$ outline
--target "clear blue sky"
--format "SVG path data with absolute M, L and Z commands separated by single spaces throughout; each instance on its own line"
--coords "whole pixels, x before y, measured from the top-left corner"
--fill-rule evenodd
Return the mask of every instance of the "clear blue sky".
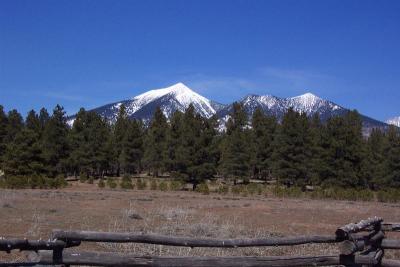
M 295 96 L 309 91 L 349 108 L 356 108 L 362 113 L 380 119 L 400 115 L 400 1 L 297 1 L 268 1 L 264 0 L 228 1 L 185 0 L 179 1 L 147 1 L 55 0 L 43 1 L 0 0 L 0 103 L 7 109 L 16 108 L 24 114 L 32 108 L 38 109 L 42 106 L 50 109 L 57 103 L 62 104 L 71 115 L 82 106 L 90 108 L 111 102 L 129 98 L 147 90 L 167 86 L 180 81 L 207 97 L 223 103 L 228 103 L 238 99 L 249 93 L 270 94 L 282 97 Z

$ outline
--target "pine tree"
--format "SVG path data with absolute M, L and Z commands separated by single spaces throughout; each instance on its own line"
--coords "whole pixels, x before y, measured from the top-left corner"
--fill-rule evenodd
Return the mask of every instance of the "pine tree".
M 334 117 L 328 120 L 327 127 L 329 138 L 329 144 L 326 148 L 329 156 L 324 159 L 329 163 L 331 172 L 330 175 L 326 175 L 324 178 L 324 184 L 345 187 L 366 187 L 366 181 L 364 177 L 362 177 L 362 160 L 365 154 L 364 147 L 364 143 L 362 135 L 362 123 L 358 112 L 354 111 L 350 111 L 342 117 Z
M 112 160 L 115 164 L 116 166 L 117 176 L 120 176 L 120 164 L 119 159 L 121 155 L 123 148 L 124 143 L 123 145 L 124 140 L 127 130 L 129 122 L 128 115 L 127 117 L 126 109 L 125 105 L 122 104 L 119 109 L 119 110 L 116 122 L 114 126 L 112 143 L 113 151 L 113 155 L 112 153 L 113 158 Z
M 178 173 L 181 169 L 180 162 L 178 162 L 179 154 L 182 146 L 182 142 L 183 120 L 183 113 L 179 111 L 175 111 L 170 120 L 170 126 L 167 137 L 167 146 L 166 169 L 167 171 L 174 175 Z
M 50 177 L 54 177 L 58 174 L 65 173 L 66 162 L 65 161 L 68 155 L 68 141 L 67 137 L 68 131 L 68 127 L 66 123 L 65 111 L 61 106 L 57 105 L 54 109 L 51 117 L 45 127 L 43 132 L 42 143 L 43 156 L 48 173 Z
M 144 158 L 147 166 L 152 173 L 154 177 L 157 177 L 164 168 L 166 163 L 167 134 L 168 130 L 168 124 L 166 118 L 159 107 L 155 111 L 154 115 L 152 119 L 149 127 L 147 131 L 146 140 L 146 146 Z
M 188 171 L 189 181 L 193 183 L 193 189 L 196 190 L 197 185 L 203 183 L 205 179 L 209 179 L 213 177 L 216 172 L 217 151 L 216 143 L 214 141 L 217 133 L 216 132 L 217 120 L 214 116 L 209 119 L 203 118 L 197 114 L 195 118 L 196 123 L 195 124 L 198 132 L 195 136 L 194 145 L 193 155 L 191 157 L 191 161 L 188 167 Z
M 41 130 L 43 132 L 46 125 L 50 118 L 48 111 L 44 108 L 41 108 L 39 114 L 39 118 Z
M 14 109 L 8 112 L 7 121 L 6 133 L 5 140 L 6 143 L 11 143 L 15 137 L 18 132 L 21 131 L 24 125 L 22 116 L 18 112 L 18 111 Z
M 38 133 L 33 130 L 29 128 L 24 128 L 18 132 L 12 142 L 8 143 L 6 148 L 6 152 L 4 158 L 4 171 L 7 176 L 11 175 L 20 175 L 24 176 L 36 174 L 39 175 L 43 173 L 43 160 L 41 157 L 41 150 Z
M 128 123 L 128 127 L 123 141 L 123 145 L 122 152 L 119 158 L 120 165 L 123 169 L 125 174 L 131 174 L 135 172 L 140 172 L 141 166 L 141 162 L 143 155 L 143 137 L 142 126 L 140 122 L 136 120 L 133 120 Z
M 248 179 L 251 173 L 250 167 L 251 157 L 251 152 L 249 140 L 250 138 L 250 132 L 247 128 L 247 115 L 242 106 L 238 103 L 233 103 L 233 111 L 229 119 L 226 124 L 226 134 L 221 144 L 221 149 L 220 168 L 224 176 L 235 180 L 239 178 Z
M 385 156 L 384 155 L 385 136 L 380 129 L 373 129 L 365 144 L 366 148 L 366 154 L 362 162 L 362 175 L 366 180 L 370 188 L 376 190 L 383 186 L 385 181 L 384 176 L 385 176 L 384 167 Z
M 263 179 L 271 178 L 272 166 L 273 143 L 277 126 L 277 122 L 275 117 L 271 116 L 266 116 L 263 111 L 258 107 L 253 114 L 252 119 L 253 147 L 255 156 L 253 166 L 253 173 L 256 178 Z
M 273 157 L 275 162 L 274 175 L 278 178 L 279 182 L 288 186 L 295 184 L 295 185 L 304 186 L 310 182 L 310 174 L 307 168 L 307 163 L 310 158 L 310 142 L 308 129 L 309 125 L 307 116 L 304 114 L 300 114 L 291 109 L 290 108 L 286 114 L 285 114 L 274 144 L 275 148 Z
M 41 131 L 41 127 L 39 117 L 34 110 L 31 110 L 28 114 L 26 119 L 25 122 L 25 126 L 29 129 L 35 132 L 40 136 Z
M 385 180 L 386 180 L 385 184 L 390 187 L 394 188 L 398 188 L 400 185 L 400 133 L 399 129 L 394 126 L 390 126 L 387 135 L 387 145 L 385 151 L 386 160 L 385 161 L 385 173 L 386 171 Z
M 3 109 L 3 106 L 0 105 L 0 168 L 1 168 L 3 156 L 4 156 L 6 145 L 7 127 L 8 122 L 7 117 Z

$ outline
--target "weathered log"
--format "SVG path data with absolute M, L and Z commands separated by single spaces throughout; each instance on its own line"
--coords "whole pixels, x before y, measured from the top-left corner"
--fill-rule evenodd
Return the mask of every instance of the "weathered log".
M 384 259 L 382 259 L 381 262 L 380 266 L 383 267 L 400 267 L 400 260 Z
M 385 249 L 400 249 L 400 240 L 387 239 L 383 239 L 381 245 L 382 248 Z
M 367 250 L 376 250 L 377 247 L 379 247 L 381 242 L 384 237 L 384 233 L 381 231 L 377 231 L 379 232 L 373 232 L 368 235 L 363 237 L 361 236 L 354 235 L 350 235 L 350 236 L 349 240 L 346 240 L 340 243 L 339 248 L 340 254 L 346 255 L 350 255 L 356 252 Z
M 400 223 L 383 223 L 382 226 L 382 230 L 387 231 L 400 231 Z
M 80 241 L 75 241 L 67 242 L 60 240 L 51 241 L 39 240 L 16 239 L 0 239 L 0 251 L 6 251 L 8 252 L 15 249 L 24 250 L 50 250 L 61 249 L 74 246 L 78 246 L 80 243 Z
M 338 242 L 335 235 L 321 236 L 301 236 L 293 237 L 271 238 L 241 239 L 223 239 L 201 238 L 181 237 L 147 234 L 120 233 L 106 232 L 82 231 L 67 231 L 55 230 L 52 235 L 54 239 L 66 241 L 80 241 L 97 242 L 134 243 L 143 243 L 164 245 L 173 246 L 198 247 L 241 247 L 264 246 L 272 246 L 297 245 L 311 243 L 333 243 Z
M 155 267 L 208 267 L 212 266 L 219 267 L 262 267 L 305 266 L 318 266 L 363 264 L 368 265 L 376 265 L 378 262 L 375 255 L 339 256 L 306 256 L 284 257 L 215 257 L 146 257 L 134 255 L 124 254 L 92 252 L 68 252 L 64 251 L 61 258 L 54 258 L 50 251 L 41 251 L 30 259 L 32 260 L 29 264 L 35 263 L 45 265 L 61 264 L 72 265 L 103 266 L 127 266 L 144 267 L 148 266 Z
M 337 239 L 342 240 L 348 239 L 348 238 L 350 234 L 359 232 L 371 227 L 375 227 L 380 224 L 383 220 L 382 218 L 378 217 L 372 217 L 374 218 L 369 218 L 365 220 L 361 220 L 360 222 L 356 223 L 351 223 L 341 227 L 336 230 L 336 233 Z

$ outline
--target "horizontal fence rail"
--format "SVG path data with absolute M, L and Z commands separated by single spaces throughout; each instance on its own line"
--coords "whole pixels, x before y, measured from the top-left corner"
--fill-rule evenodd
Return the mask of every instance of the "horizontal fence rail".
M 49 241 L 20 239 L 0 239 L 0 251 L 23 250 L 31 251 L 25 262 L 14 263 L 6 262 L 0 262 L 0 266 L 62 265 L 67 266 L 76 265 L 95 266 L 174 267 L 204 267 L 208 266 L 221 267 L 229 266 L 234 267 L 289 266 L 369 266 L 400 267 L 400 260 L 384 259 L 384 251 L 388 249 L 400 249 L 400 240 L 385 238 L 385 232 L 400 232 L 400 223 L 384 223 L 382 218 L 374 217 L 355 223 L 348 224 L 338 228 L 334 235 L 322 235 L 244 239 L 226 239 L 179 237 L 151 234 L 120 233 L 87 231 L 75 231 L 53 230 L 52 237 Z M 257 256 L 213 257 L 171 257 L 145 256 L 110 252 L 70 251 L 69 248 L 79 246 L 83 242 L 137 243 L 153 244 L 170 246 L 195 247 L 211 247 L 228 248 L 272 246 L 290 246 L 317 243 L 338 243 L 339 255 L 303 256 L 279 257 L 275 256 L 261 257 Z
M 334 243 L 339 241 L 335 235 L 327 236 L 305 236 L 274 238 L 241 239 L 219 239 L 205 238 L 175 237 L 160 235 L 142 234 L 120 233 L 86 231 L 63 231 L 57 230 L 53 232 L 53 238 L 68 241 L 104 242 L 125 243 L 142 243 L 172 246 L 197 247 L 218 247 L 225 248 L 246 247 L 269 246 L 287 246 L 314 243 Z

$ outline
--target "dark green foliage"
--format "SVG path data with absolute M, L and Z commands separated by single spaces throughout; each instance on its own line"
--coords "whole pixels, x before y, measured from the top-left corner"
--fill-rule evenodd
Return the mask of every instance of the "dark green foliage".
M 300 114 L 291 109 L 290 108 L 283 118 L 282 124 L 280 125 L 274 144 L 275 148 L 273 157 L 275 163 L 274 172 L 280 183 L 284 184 L 288 186 L 293 185 L 297 185 L 302 186 L 310 182 L 311 176 L 307 167 L 308 163 L 311 158 L 311 142 L 309 132 L 309 121 L 305 114 Z
M 69 138 L 70 154 L 69 152 L 68 164 L 69 168 L 75 173 L 79 173 L 87 179 L 91 176 L 101 176 L 108 168 L 110 160 L 110 151 L 108 145 L 109 139 L 111 138 L 111 134 L 109 126 L 99 115 L 93 112 L 87 112 L 82 108 L 78 113 L 70 133 Z
M 251 172 L 250 167 L 252 152 L 250 140 L 251 140 L 251 133 L 249 129 L 247 129 L 247 116 L 241 105 L 237 103 L 234 103 L 233 108 L 233 112 L 226 125 L 226 134 L 221 143 L 221 147 L 220 170 L 226 177 L 235 179 L 249 177 Z
M 136 120 L 132 120 L 127 123 L 127 130 L 123 139 L 122 144 L 123 144 L 121 153 L 119 157 L 119 162 L 121 167 L 124 171 L 124 173 L 131 174 L 136 172 L 140 172 L 141 164 L 141 160 L 143 156 L 143 135 L 142 126 L 140 122 Z
M 160 108 L 157 108 L 155 112 L 154 116 L 147 131 L 146 140 L 145 144 L 146 148 L 144 158 L 146 165 L 155 178 L 165 169 L 166 161 L 167 140 L 168 124 L 166 119 Z
M 400 188 L 400 132 L 398 128 L 391 126 L 387 134 L 387 143 L 385 149 L 385 154 L 384 169 L 385 173 L 384 180 L 385 178 L 385 183 L 388 187 L 395 188 Z
M 258 108 L 254 113 L 252 119 L 252 132 L 253 136 L 252 137 L 254 141 L 253 147 L 254 151 L 253 172 L 254 177 L 260 179 L 265 179 L 272 178 L 272 171 L 273 167 L 272 160 L 272 156 L 274 149 L 273 143 L 277 126 L 277 122 L 275 117 L 265 115 L 262 110 Z
M 56 106 L 51 117 L 44 108 L 37 114 L 33 110 L 28 113 L 25 122 L 15 109 L 6 114 L 0 105 L 0 170 L 5 172 L 5 178 L 0 178 L 0 186 L 11 188 L 44 188 L 65 186 L 64 177 L 72 175 L 90 183 L 99 178 L 98 187 L 105 186 L 104 176 L 111 177 L 125 174 L 119 185 L 123 188 L 134 188 L 129 176 L 146 170 L 154 176 L 167 175 L 176 180 L 168 183 L 163 181 L 158 185 L 155 179 L 149 185 L 152 190 L 180 190 L 184 183 L 192 183 L 195 190 L 205 191 L 205 181 L 219 177 L 233 179 L 232 193 L 243 195 L 262 194 L 265 188 L 252 183 L 251 178 L 279 180 L 273 193 L 278 196 L 324 198 L 358 200 L 399 201 L 398 192 L 395 188 L 400 187 L 400 133 L 398 128 L 392 126 L 388 131 L 373 130 L 368 138 L 363 136 L 360 117 L 356 110 L 339 117 L 333 117 L 322 123 L 317 114 L 311 118 L 290 109 L 280 122 L 275 117 L 267 116 L 259 109 L 255 111 L 249 124 L 247 115 L 241 106 L 235 103 L 224 132 L 217 132 L 218 124 L 216 118 L 205 119 L 198 115 L 191 104 L 184 113 L 176 112 L 168 123 L 161 110 L 157 109 L 149 125 L 144 125 L 139 121 L 128 118 L 124 105 L 120 107 L 118 118 L 114 125 L 110 125 L 94 112 L 79 111 L 71 129 L 66 123 L 65 113 L 62 107 Z M 139 179 L 136 184 L 139 190 L 147 187 L 146 181 Z M 118 185 L 113 178 L 107 178 L 108 187 L 114 188 Z M 229 191 L 229 186 L 222 186 L 217 190 L 223 194 Z M 313 185 L 315 190 L 307 193 L 308 185 Z M 244 183 L 237 185 L 238 180 Z
M 3 106 L 0 105 L 0 168 L 2 164 L 2 160 L 5 152 L 6 146 L 8 142 L 7 142 L 6 138 L 8 131 L 7 132 L 8 119 L 3 109 Z
M 134 186 L 133 186 L 131 177 L 127 174 L 125 174 L 122 178 L 120 185 L 121 188 L 126 189 L 133 189 Z
M 32 130 L 28 128 L 24 128 L 18 132 L 11 142 L 7 144 L 5 153 L 4 158 L 4 171 L 7 176 L 19 176 L 38 175 L 44 173 L 44 169 L 43 160 L 41 152 L 41 148 L 38 134 Z
M 68 156 L 68 141 L 67 137 L 68 133 L 68 127 L 66 123 L 65 111 L 61 106 L 57 105 L 54 109 L 52 115 L 46 124 L 43 131 L 42 142 L 42 152 L 46 169 L 49 176 L 54 178 L 57 174 L 66 172 L 66 160 Z

